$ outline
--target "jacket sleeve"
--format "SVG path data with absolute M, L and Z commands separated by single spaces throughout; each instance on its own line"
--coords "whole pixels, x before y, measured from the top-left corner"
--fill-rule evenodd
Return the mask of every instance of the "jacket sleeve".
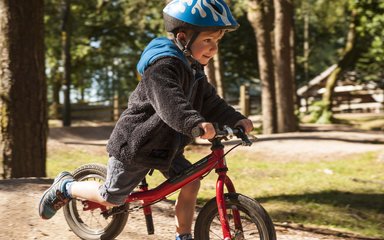
M 204 78 L 204 101 L 203 105 L 202 114 L 206 119 L 207 121 L 212 122 L 219 123 L 220 126 L 227 125 L 233 127 L 239 120 L 247 118 L 237 111 L 231 106 L 226 103 L 225 100 L 220 97 L 217 93 L 214 87 L 208 82 L 206 78 Z
M 182 68 L 186 68 L 183 63 L 175 64 L 175 61 L 161 61 L 161 64 L 155 64 L 148 68 L 143 77 L 141 84 L 143 84 L 146 92 L 146 95 L 154 109 L 161 119 L 169 126 L 175 130 L 187 136 L 191 136 L 192 128 L 196 126 L 199 122 L 203 122 L 206 120 L 195 110 L 194 110 L 184 94 L 182 80 L 184 74 L 191 74 L 191 73 Z

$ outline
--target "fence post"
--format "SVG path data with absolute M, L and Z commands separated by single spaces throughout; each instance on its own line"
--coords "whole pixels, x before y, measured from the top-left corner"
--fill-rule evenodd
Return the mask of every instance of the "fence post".
M 244 84 L 240 86 L 240 106 L 241 112 L 244 116 L 248 117 L 250 114 L 250 104 L 249 87 L 250 87 L 249 84 Z
M 116 121 L 118 120 L 120 114 L 119 109 L 120 109 L 119 102 L 119 98 L 117 93 L 114 94 L 113 103 L 113 120 Z

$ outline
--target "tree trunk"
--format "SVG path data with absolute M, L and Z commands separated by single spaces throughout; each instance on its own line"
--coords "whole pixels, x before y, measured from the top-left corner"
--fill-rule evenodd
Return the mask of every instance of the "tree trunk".
M 336 68 L 332 72 L 327 79 L 325 89 L 322 100 L 324 105 L 324 107 L 321 115 L 317 122 L 320 123 L 329 123 L 333 121 L 332 107 L 333 107 L 332 103 L 334 91 L 337 81 L 342 73 L 344 72 L 347 67 L 351 65 L 357 60 L 356 43 L 356 12 L 354 9 L 351 14 L 351 20 L 348 31 L 346 44 L 341 58 L 338 63 Z
M 290 41 L 290 52 L 291 66 L 292 86 L 293 89 L 294 107 L 295 110 L 299 110 L 300 106 L 299 98 L 298 97 L 297 93 L 296 74 L 296 68 L 297 64 L 296 57 L 296 50 L 295 52 L 296 46 L 296 39 L 295 41 L 296 32 L 294 19 L 295 19 L 294 13 L 295 13 L 293 4 L 292 6 L 290 15 L 292 16 L 291 18 L 291 22 Z
M 250 0 L 248 3 L 249 6 L 247 16 L 254 30 L 257 41 L 258 62 L 262 89 L 262 117 L 263 133 L 266 134 L 277 133 L 277 114 L 276 110 L 275 87 L 273 63 L 272 46 L 270 31 L 272 28 L 270 19 L 272 14 L 269 10 L 271 7 L 267 4 L 270 4 L 270 1 L 256 0 Z
M 303 5 L 304 17 L 303 16 L 304 24 L 303 35 L 304 39 L 303 48 L 303 57 L 304 67 L 303 65 L 304 71 L 304 79 L 305 83 L 308 83 L 309 79 L 309 74 L 308 76 L 309 70 L 309 13 L 309 5 L 307 1 L 303 1 Z
M 64 65 L 64 76 L 63 78 L 65 83 L 64 87 L 63 122 L 63 126 L 71 126 L 71 102 L 70 98 L 71 82 L 71 58 L 70 47 L 71 33 L 70 16 L 70 12 L 71 0 L 64 0 L 63 7 L 62 31 L 62 39 L 63 53 L 62 53 Z
M 294 111 L 294 93 L 291 66 L 291 48 L 290 39 L 293 8 L 291 2 L 286 0 L 274 0 L 275 16 L 275 30 L 274 34 L 275 38 L 275 69 L 276 91 L 278 128 L 278 132 L 291 132 L 297 130 L 297 120 Z
M 59 66 L 57 64 L 52 70 L 52 102 L 49 109 L 49 117 L 53 118 L 54 119 L 59 119 L 59 115 L 60 97 L 60 92 L 62 85 L 61 73 L 60 75 L 58 71 Z
M 216 85 L 215 68 L 214 63 L 214 59 L 211 59 L 205 67 L 204 69 L 206 76 L 207 74 L 207 79 L 210 84 L 216 87 L 217 83 Z
M 214 57 L 214 58 L 210 60 L 208 64 L 205 68 L 205 72 L 207 76 L 209 82 L 214 86 L 215 86 L 217 92 L 220 97 L 224 98 L 224 90 L 222 78 L 221 65 L 219 57 L 219 53 L 217 53 Z
M 1 161 L 3 165 L 2 177 L 6 178 L 29 177 L 42 177 L 46 175 L 45 163 L 46 159 L 47 124 L 46 95 L 46 85 L 44 73 L 44 45 L 43 0 L 28 1 L 16 0 L 0 0 L 0 109 L 0 129 L 1 133 L 0 146 Z
M 214 57 L 214 68 L 216 83 L 216 87 L 218 95 L 223 98 L 225 97 L 225 94 L 223 80 L 223 75 L 221 69 L 222 69 L 221 65 L 220 56 L 218 52 Z

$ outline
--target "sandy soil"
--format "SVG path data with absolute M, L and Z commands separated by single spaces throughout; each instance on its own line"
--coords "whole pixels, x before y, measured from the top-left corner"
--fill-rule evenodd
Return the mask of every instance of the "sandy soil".
M 305 132 L 258 136 L 259 141 L 247 150 L 277 161 L 287 161 L 298 158 L 303 161 L 312 161 L 316 159 L 332 159 L 336 156 L 346 156 L 369 151 L 380 151 L 378 161 L 384 162 L 384 134 L 375 132 L 357 132 L 350 129 L 332 128 L 315 129 L 320 131 L 313 132 L 313 127 L 304 127 Z M 48 221 L 39 219 L 37 207 L 41 195 L 53 179 L 12 179 L 10 180 L 0 180 L 0 239 L 78 239 L 69 228 L 66 223 L 61 210 L 55 217 Z M 105 153 L 104 145 L 113 126 L 107 124 L 100 126 L 83 126 L 68 128 L 51 128 L 48 147 L 73 148 L 79 148 Z M 141 212 L 132 213 L 124 230 L 118 239 L 138 239 L 142 240 L 165 239 L 174 239 L 173 214 L 173 205 L 169 202 L 162 202 L 153 206 L 156 235 L 146 236 L 145 223 Z M 331 232 L 324 234 L 317 234 L 310 231 L 303 231 L 278 225 L 277 230 L 279 240 L 321 240 L 362 239 L 345 236 L 339 237 Z

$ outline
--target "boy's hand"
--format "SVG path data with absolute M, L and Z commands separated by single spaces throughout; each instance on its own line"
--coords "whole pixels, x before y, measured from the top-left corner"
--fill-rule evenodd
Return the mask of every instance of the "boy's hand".
M 253 124 L 251 120 L 247 119 L 241 119 L 243 120 L 239 120 L 235 125 L 235 127 L 239 126 L 243 128 L 245 131 L 245 133 L 248 133 L 252 131 L 253 129 Z
M 206 139 L 212 139 L 216 134 L 215 129 L 212 123 L 208 122 L 201 122 L 203 123 L 199 123 L 198 126 L 199 127 L 204 130 L 204 134 L 199 138 Z

